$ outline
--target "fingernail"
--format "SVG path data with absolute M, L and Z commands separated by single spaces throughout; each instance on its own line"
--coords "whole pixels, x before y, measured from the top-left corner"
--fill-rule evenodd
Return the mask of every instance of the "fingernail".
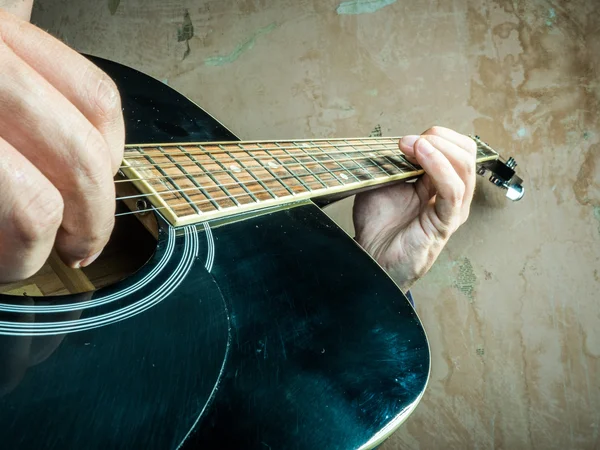
M 95 261 L 96 261 L 101 254 L 102 250 L 95 254 L 87 258 L 86 258 L 78 263 L 75 268 L 84 268 L 90 265 Z
M 421 136 L 411 135 L 406 135 L 408 136 L 403 136 L 401 139 L 401 143 L 409 147 L 413 147 L 416 142 L 420 137 Z
M 428 156 L 432 154 L 434 152 L 434 148 L 427 140 L 423 139 L 424 140 L 421 140 L 417 150 L 420 154 L 424 156 Z

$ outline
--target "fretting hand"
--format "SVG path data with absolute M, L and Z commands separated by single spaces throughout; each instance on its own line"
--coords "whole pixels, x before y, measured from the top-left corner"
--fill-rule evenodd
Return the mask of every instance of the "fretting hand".
M 434 127 L 419 136 L 404 136 L 399 143 L 400 150 L 411 160 L 416 161 L 426 173 L 414 183 L 401 183 L 360 194 L 356 196 L 353 214 L 357 241 L 390 275 L 403 291 L 407 290 L 430 269 L 452 234 L 467 220 L 475 186 L 475 164 L 477 147 L 472 138 L 442 127 Z

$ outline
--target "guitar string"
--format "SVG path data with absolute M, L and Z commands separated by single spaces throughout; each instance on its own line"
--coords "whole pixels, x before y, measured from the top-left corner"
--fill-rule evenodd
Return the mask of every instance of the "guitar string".
M 228 195 L 220 197 L 207 197 L 200 191 L 198 187 L 175 190 L 164 192 L 157 192 L 150 194 L 144 194 L 137 196 L 132 196 L 119 198 L 116 200 L 139 197 L 143 197 L 160 196 L 166 194 L 176 194 L 174 193 L 190 190 L 199 190 L 198 194 L 205 196 L 203 200 L 196 202 L 189 202 L 157 207 L 117 214 L 115 216 L 120 216 L 140 214 L 156 210 L 186 206 L 217 203 L 217 200 L 228 200 L 233 202 L 232 198 L 245 197 L 251 198 L 248 192 L 234 195 Z M 414 170 L 410 172 L 389 173 L 379 165 L 372 165 L 369 167 L 375 167 L 382 171 L 383 176 L 380 179 L 400 174 L 406 174 L 408 179 L 412 173 L 417 172 L 422 169 L 413 166 Z M 282 197 L 277 195 L 271 190 L 264 189 L 260 190 L 252 191 L 253 194 L 264 193 L 276 196 L 268 200 L 283 199 L 287 197 L 293 198 L 298 192 L 287 194 Z M 315 191 L 304 188 L 300 183 L 290 187 L 303 187 L 304 191 L 299 193 L 312 192 L 318 192 L 335 186 L 331 186 L 321 187 Z M 240 186 L 239 182 L 224 185 L 214 182 L 215 188 L 229 186 Z M 360 184 L 360 181 L 354 181 L 347 184 L 340 182 L 340 186 L 350 186 L 354 184 Z M 257 201 L 254 200 L 250 202 L 232 206 L 234 207 L 244 205 L 260 203 L 261 200 Z M 221 204 L 216 207 L 212 204 L 213 211 L 200 211 L 203 212 L 212 212 L 216 210 L 222 210 Z M 315 175 L 320 174 L 330 174 L 325 170 L 320 172 L 314 172 Z M 275 190 L 286 190 L 285 184 L 281 183 L 283 185 Z M 323 185 L 318 181 L 308 182 L 308 184 L 312 184 Z M 306 175 L 300 175 L 301 177 L 312 176 L 310 173 Z M 285 178 L 297 179 L 290 175 Z M 250 183 L 258 183 L 258 180 L 254 180 Z M 318 177 L 313 177 L 316 181 Z M 277 178 L 272 179 L 277 182 Z M 398 166 L 394 169 L 400 169 Z
M 282 151 L 282 147 L 268 147 L 244 150 L 250 156 L 244 157 L 227 156 L 233 160 L 246 161 L 255 159 L 250 152 L 260 152 L 264 153 L 271 159 L 274 157 L 303 157 L 358 154 L 364 155 L 366 152 L 395 151 L 399 152 L 399 155 L 403 155 L 397 146 L 383 146 L 383 148 L 375 149 L 370 147 L 364 150 L 355 150 L 332 152 L 305 152 L 299 153 L 283 152 L 283 154 L 271 155 L 268 153 Z M 206 151 L 198 153 L 194 153 L 186 151 L 180 145 L 177 152 L 165 152 L 158 149 L 164 149 L 161 145 L 151 149 L 155 153 L 150 153 L 146 151 L 140 153 L 133 150 L 137 149 L 129 149 L 125 157 L 126 161 L 137 159 L 147 160 L 147 157 L 190 156 L 208 156 L 217 153 L 235 153 L 232 151 L 227 150 L 220 152 L 210 152 Z M 134 165 L 135 168 L 157 167 L 158 165 L 154 163 Z M 192 166 L 196 163 L 190 158 L 189 158 L 182 166 Z M 121 165 L 118 169 L 124 169 L 132 167 L 127 165 Z
M 323 170 L 321 171 L 311 171 L 310 173 L 293 175 L 278 176 L 272 177 L 268 180 L 254 178 L 250 180 L 230 183 L 216 183 L 212 180 L 210 185 L 202 186 L 205 189 L 218 189 L 232 187 L 241 187 L 241 183 L 247 186 L 251 184 L 272 183 L 276 183 L 280 186 L 275 187 L 274 190 L 286 190 L 286 186 L 289 188 L 302 186 L 301 182 L 298 178 L 313 177 L 315 181 L 301 180 L 313 184 L 317 184 L 321 185 L 326 184 L 327 180 L 322 180 L 319 183 L 320 175 L 327 175 L 333 179 L 328 181 L 340 182 L 343 185 L 338 178 L 334 176 L 329 171 Z M 368 172 L 372 179 L 376 179 L 376 175 L 382 175 L 386 177 L 408 172 L 398 166 L 394 166 L 394 170 L 400 170 L 400 172 L 394 173 L 390 173 L 379 165 L 365 165 L 343 170 L 349 171 L 358 169 L 363 172 Z M 166 195 L 181 192 L 197 191 L 198 194 L 204 195 L 198 186 L 164 191 L 159 191 L 149 194 L 130 195 L 116 198 L 116 200 L 123 200 L 137 198 L 147 197 L 164 194 Z M 189 178 L 184 174 L 171 177 L 158 177 L 149 179 L 182 178 Z M 283 180 L 294 180 L 297 182 L 291 186 L 280 182 Z M 366 168 L 374 168 L 379 171 L 375 174 L 369 172 Z M 270 192 L 268 190 L 252 190 L 252 193 Z M 420 170 L 416 167 L 408 167 L 411 171 Z M 342 174 L 346 173 L 337 168 L 335 170 Z M 189 175 L 197 175 L 190 172 Z M 332 185 L 326 188 L 338 186 Z M 199 175 L 207 176 L 205 173 Z M 356 175 L 353 176 L 358 179 Z
M 318 176 L 327 174 L 333 177 L 333 180 L 343 186 L 347 184 L 340 180 L 322 163 L 333 164 L 340 167 L 333 168 L 337 171 L 341 169 L 350 173 L 357 168 L 369 173 L 371 178 L 376 179 L 376 177 L 365 168 L 368 167 L 374 167 L 385 176 L 380 178 L 397 174 L 398 173 L 390 173 L 378 163 L 372 164 L 360 164 L 355 158 L 345 159 L 338 159 L 330 158 L 330 160 L 320 160 L 314 157 L 314 160 L 306 163 L 279 164 L 278 166 L 282 166 L 291 174 L 284 176 L 273 176 L 271 181 L 282 185 L 272 189 L 265 186 L 268 189 L 256 190 L 251 190 L 252 194 L 266 193 L 274 199 L 284 198 L 289 196 L 292 197 L 297 193 L 292 189 L 295 187 L 302 187 L 305 192 L 314 192 L 306 183 L 313 185 L 318 185 L 320 189 L 326 189 L 337 185 L 330 186 Z M 171 190 L 166 192 L 157 192 L 150 194 L 141 194 L 133 196 L 119 197 L 115 200 L 121 200 L 133 198 L 137 198 L 150 197 L 155 195 L 159 197 L 170 194 L 175 194 L 176 192 L 195 191 L 204 196 L 204 199 L 198 202 L 193 202 L 187 201 L 181 204 L 158 207 L 158 209 L 171 208 L 175 208 L 181 206 L 185 206 L 209 204 L 216 209 L 221 209 L 221 205 L 214 206 L 218 200 L 233 201 L 233 198 L 249 196 L 249 192 L 236 195 L 229 194 L 225 196 L 216 198 L 209 194 L 207 195 L 201 192 L 199 185 L 192 188 Z M 207 186 L 204 188 L 213 189 L 215 188 L 223 191 L 222 187 L 231 186 L 240 186 L 241 183 L 229 183 L 225 184 L 213 182 L 214 186 Z M 295 174 L 287 167 L 291 165 L 298 165 L 309 173 L 301 175 Z M 392 156 L 396 156 L 403 159 L 403 165 L 415 168 L 400 154 L 392 155 L 383 154 L 379 154 L 378 157 L 385 158 Z M 322 166 L 328 170 L 320 171 L 315 171 L 308 168 L 305 164 L 317 164 Z M 192 175 L 197 174 L 185 174 L 182 172 L 176 176 L 158 177 L 151 177 L 155 179 L 166 178 L 179 178 L 183 177 L 188 178 Z M 244 165 L 243 169 L 255 178 L 247 169 L 258 169 L 267 170 L 267 166 L 248 166 Z M 353 161 L 357 167 L 354 167 L 349 170 L 340 164 L 338 164 L 347 161 Z M 141 210 L 118 214 L 116 216 L 131 214 L 138 214 L 153 210 L 152 209 Z M 305 185 L 304 187 L 297 183 L 291 186 L 282 182 L 284 180 L 293 179 Z M 217 172 L 226 173 L 233 176 L 232 171 L 228 170 L 222 170 L 218 171 L 211 171 L 211 174 Z M 311 177 L 316 180 L 312 182 L 306 180 L 300 181 L 299 177 Z M 290 193 L 283 196 L 276 194 L 277 191 L 285 191 L 289 189 Z M 261 184 L 258 179 L 242 182 L 246 184 L 252 183 Z M 321 153 L 314 153 L 314 155 L 328 157 L 327 153 L 323 152 Z M 386 150 L 385 148 L 379 149 L 370 149 L 376 152 L 380 153 Z M 396 162 L 391 166 L 395 169 L 399 169 Z M 349 152 L 340 151 L 335 153 L 342 155 Z M 252 157 L 248 159 L 261 161 L 258 157 Z M 365 157 L 359 159 L 369 160 L 373 157 Z M 120 181 L 134 181 L 134 178 L 129 180 L 117 180 Z M 206 172 L 197 175 L 207 176 Z M 353 174 L 353 175 L 359 183 L 358 177 Z M 172 161 L 170 165 L 177 167 Z M 364 155 L 364 152 L 352 152 L 355 153 L 360 153 Z M 398 149 L 395 145 L 392 149 Z M 284 156 L 289 158 L 289 154 Z M 161 166 L 156 163 L 155 166 Z M 257 201 L 252 202 L 257 204 Z
M 130 215 L 140 214 L 152 211 L 156 209 L 172 209 L 185 206 L 192 207 L 192 205 L 197 207 L 204 204 L 211 204 L 214 209 L 210 211 L 201 211 L 201 214 L 245 205 L 258 204 L 265 200 L 253 201 L 236 205 L 232 198 L 245 197 L 251 198 L 249 194 L 244 192 L 239 194 L 231 195 L 233 194 L 215 198 L 211 196 L 211 199 L 205 198 L 199 201 L 193 202 L 188 201 L 177 204 L 150 208 L 122 213 L 115 214 L 115 217 Z M 273 200 L 285 199 L 292 200 L 298 194 L 307 193 L 317 193 L 323 190 L 325 191 L 330 188 L 339 186 L 328 186 L 313 190 L 306 190 L 304 187 L 304 192 L 294 192 L 294 194 L 288 194 L 282 197 L 277 196 L 268 200 Z M 224 208 L 220 206 L 217 209 L 212 203 L 220 200 L 230 200 L 235 205 Z M 261 190 L 252 191 L 253 194 L 267 193 L 271 195 L 271 191 Z M 340 186 L 350 186 L 361 183 L 357 181 L 346 184 L 341 183 Z M 389 176 L 405 174 L 409 177 L 411 172 L 401 172 L 396 174 L 388 175 Z M 156 196 L 161 193 L 155 192 L 155 193 L 143 195 L 146 197 Z M 180 192 L 179 190 L 164 192 L 166 194 Z M 316 181 L 314 182 L 308 182 L 308 184 L 317 184 L 323 186 Z M 383 180 L 387 177 L 380 177 L 379 179 Z M 199 195 L 204 195 L 200 191 Z M 300 184 L 295 186 L 302 187 Z M 162 196 L 158 195 L 159 199 Z
M 220 143 L 214 142 L 171 144 L 168 143 L 155 145 L 147 145 L 129 146 L 125 148 L 126 151 L 133 152 L 145 149 L 155 149 L 159 147 L 169 148 L 192 147 L 196 147 L 202 152 L 194 154 L 215 153 L 223 153 L 229 151 L 236 152 L 259 151 L 263 149 L 274 150 L 303 150 L 307 148 L 330 148 L 351 147 L 367 147 L 380 145 L 385 146 L 393 143 L 397 149 L 399 139 L 389 139 L 390 142 L 372 143 L 361 142 L 367 139 L 350 139 L 340 140 L 340 144 L 330 143 L 335 139 L 325 140 L 317 140 L 311 141 L 303 141 L 302 145 L 295 144 L 290 146 L 280 145 L 282 143 L 290 142 L 293 144 L 299 141 L 263 142 L 258 141 L 254 142 L 242 141 L 238 142 L 234 141 Z M 245 148 L 244 145 L 257 145 L 259 148 Z M 358 143 L 351 143 L 346 141 L 362 141 Z M 263 145 L 272 145 L 276 147 L 263 147 Z M 209 149 L 206 147 L 214 147 L 214 149 Z M 232 147 L 231 151 L 226 147 Z
M 266 181 L 275 182 L 282 185 L 272 189 L 268 189 L 250 191 L 253 194 L 265 193 L 270 195 L 273 200 L 295 196 L 296 192 L 287 194 L 282 197 L 276 194 L 277 191 L 285 191 L 291 187 L 302 187 L 305 192 L 314 192 L 313 190 L 297 183 L 291 186 L 281 182 L 281 180 L 293 179 L 301 183 L 306 184 L 306 183 L 319 185 L 318 191 L 336 186 L 328 186 L 318 175 L 328 174 L 332 176 L 334 181 L 338 182 L 343 186 L 351 185 L 360 182 L 356 176 L 351 171 L 356 169 L 360 169 L 369 174 L 371 178 L 376 179 L 365 167 L 360 165 L 360 160 L 373 160 L 372 156 L 359 158 L 339 159 L 335 159 L 330 156 L 331 154 L 348 156 L 349 153 L 360 153 L 364 155 L 365 151 L 359 151 L 353 150 L 332 152 L 328 153 L 323 151 L 321 147 L 325 146 L 338 148 L 343 147 L 370 146 L 365 150 L 379 153 L 388 150 L 399 150 L 397 146 L 387 147 L 383 144 L 374 144 L 385 148 L 376 149 L 371 148 L 370 144 L 364 144 L 348 143 L 346 138 L 343 145 L 323 144 L 318 146 L 312 141 L 303 147 L 319 148 L 322 151 L 318 153 L 304 152 L 300 155 L 293 154 L 288 152 L 284 155 L 274 155 L 275 157 L 288 158 L 292 157 L 298 161 L 294 156 L 317 156 L 331 158 L 328 160 L 320 160 L 313 157 L 314 161 L 310 161 L 305 163 L 279 164 L 277 166 L 281 166 L 287 169 L 293 175 L 281 176 L 272 176 L 270 180 L 261 180 Z M 173 190 L 165 192 L 157 192 L 150 194 L 144 194 L 132 196 L 120 197 L 115 200 L 120 200 L 144 197 L 158 196 L 187 191 L 197 191 L 206 198 L 198 202 L 192 202 L 188 201 L 180 204 L 158 207 L 155 209 L 174 208 L 181 206 L 187 206 L 205 204 L 211 204 L 216 210 L 221 209 L 221 205 L 215 206 L 218 200 L 226 200 L 233 201 L 232 197 L 247 197 L 251 198 L 250 192 L 240 194 L 214 198 L 210 194 L 206 195 L 200 191 L 200 187 L 193 187 L 193 188 Z M 267 165 L 261 166 L 247 166 L 244 164 L 241 170 L 245 170 L 251 176 L 256 179 L 245 182 L 222 184 L 213 182 L 214 186 L 206 187 L 209 189 L 219 189 L 228 186 L 241 186 L 241 184 L 262 184 L 260 180 L 250 173 L 248 169 L 258 169 L 267 170 Z M 346 184 L 339 180 L 323 163 L 330 164 L 334 164 L 341 167 L 334 168 L 333 170 L 338 171 L 341 169 L 350 173 L 358 180 L 354 182 Z M 192 173 L 186 174 L 182 173 L 174 176 L 121 180 L 115 182 L 132 182 L 138 180 L 142 180 L 168 178 L 172 179 L 184 177 L 188 178 L 192 175 L 198 175 L 207 176 L 207 173 Z M 279 147 L 270 148 L 246 149 L 240 146 L 235 148 L 235 152 L 242 152 L 250 154 L 249 150 L 268 152 L 264 150 L 280 150 L 284 148 L 305 149 L 299 146 L 291 147 L 283 147 L 277 144 Z M 377 157 L 389 158 L 390 156 L 402 158 L 404 164 L 414 170 L 420 170 L 408 162 L 403 154 L 393 153 L 390 155 L 382 155 L 378 154 Z M 373 164 L 366 165 L 366 167 L 374 167 L 384 175 L 382 178 L 399 174 L 397 173 L 389 173 L 377 162 Z M 286 166 L 299 165 L 309 173 L 301 175 L 294 174 Z M 305 166 L 308 164 L 315 164 L 323 166 L 327 170 L 316 172 Z M 246 159 L 261 161 L 260 157 L 252 156 L 244 158 L 237 158 L 230 156 L 231 162 L 235 162 Z M 116 216 L 131 214 L 138 214 L 154 210 L 152 209 L 141 210 L 118 214 Z M 353 162 L 359 167 L 346 168 L 339 163 L 349 161 Z M 234 153 L 234 149 L 229 149 L 220 147 L 220 151 L 211 153 Z M 210 171 L 210 173 L 226 173 L 233 176 L 232 170 L 220 170 L 218 171 Z M 310 183 L 306 180 L 301 181 L 298 177 L 311 177 L 316 180 Z M 203 152 L 198 154 L 206 155 L 208 153 L 200 144 L 199 147 Z M 182 151 L 179 145 L 179 153 L 187 154 L 191 152 Z M 136 157 L 144 158 L 144 154 L 135 154 Z M 258 199 L 246 204 L 259 203 Z M 175 162 L 172 162 L 168 165 L 177 167 Z M 151 166 L 163 167 L 165 165 L 155 164 Z M 396 161 L 393 165 L 394 169 L 398 169 Z M 162 151 L 158 156 L 167 156 Z M 273 155 L 269 155 L 271 163 Z M 162 146 L 150 147 L 156 149 Z M 198 166 L 193 163 L 189 165 Z M 137 168 L 141 166 L 135 166 L 132 168 Z
M 350 173 L 348 169 L 343 167 L 340 163 L 351 162 L 357 165 L 360 170 L 362 164 L 371 167 L 382 167 L 376 160 L 374 164 L 367 164 L 377 158 L 385 159 L 396 158 L 400 158 L 400 161 L 393 161 L 390 163 L 396 166 L 399 162 L 413 170 L 416 167 L 408 161 L 403 154 L 381 154 L 374 157 L 368 156 L 361 158 L 327 159 L 314 159 L 310 161 L 289 163 L 277 163 L 272 159 L 267 162 L 263 159 L 257 158 L 253 159 L 258 162 L 266 162 L 262 165 L 236 165 L 237 171 L 234 169 L 222 169 L 198 172 L 192 172 L 182 171 L 178 166 L 184 167 L 177 162 L 170 162 L 167 164 L 153 164 L 154 167 L 162 169 L 170 169 L 177 168 L 180 172 L 175 175 L 165 175 L 137 178 L 129 178 L 121 180 L 116 180 L 115 183 L 123 183 L 127 182 L 157 180 L 172 178 L 189 178 L 189 175 L 206 176 L 209 174 L 224 174 L 231 175 L 235 173 L 247 172 L 258 169 L 267 171 L 282 168 L 292 172 L 288 167 L 297 166 L 307 171 L 314 173 L 307 165 L 338 165 L 333 170 L 342 170 Z M 234 160 L 231 161 L 221 161 L 222 165 L 235 162 Z M 131 165 L 128 169 L 138 169 L 140 166 Z M 195 168 L 203 169 L 197 164 L 191 164 Z M 290 159 L 286 155 L 283 159 Z M 307 176 L 311 174 L 307 174 L 298 176 Z M 217 164 L 213 162 L 205 164 Z M 269 162 L 275 164 L 270 166 Z

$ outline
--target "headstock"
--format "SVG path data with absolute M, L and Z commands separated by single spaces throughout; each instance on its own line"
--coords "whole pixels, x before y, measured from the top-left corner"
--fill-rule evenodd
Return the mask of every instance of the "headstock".
M 478 160 L 489 155 L 489 159 L 483 158 L 485 161 L 477 163 L 477 173 L 484 177 L 489 170 L 490 174 L 490 182 L 499 187 L 506 190 L 506 195 L 510 200 L 517 201 L 521 199 L 524 195 L 524 188 L 522 185 L 523 181 L 520 177 L 516 175 L 515 169 L 517 165 L 516 161 L 511 157 L 505 160 L 493 149 L 478 136 L 469 136 L 477 143 L 478 149 Z

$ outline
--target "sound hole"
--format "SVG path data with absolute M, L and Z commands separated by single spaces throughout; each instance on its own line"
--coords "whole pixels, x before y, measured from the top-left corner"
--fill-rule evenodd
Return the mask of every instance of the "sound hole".
M 10 295 L 21 296 L 44 297 L 79 293 L 93 291 L 112 284 L 126 278 L 141 268 L 154 254 L 156 247 L 156 239 L 149 230 L 156 230 L 157 224 L 153 214 L 144 214 L 144 224 L 134 215 L 128 215 L 117 217 L 114 229 L 110 241 L 99 258 L 89 267 L 78 270 L 71 269 L 64 265 L 54 252 L 40 271 L 29 279 L 14 283 L 6 284 L 0 284 L 0 293 Z M 119 212 L 129 211 L 125 205 L 119 203 L 117 208 Z

